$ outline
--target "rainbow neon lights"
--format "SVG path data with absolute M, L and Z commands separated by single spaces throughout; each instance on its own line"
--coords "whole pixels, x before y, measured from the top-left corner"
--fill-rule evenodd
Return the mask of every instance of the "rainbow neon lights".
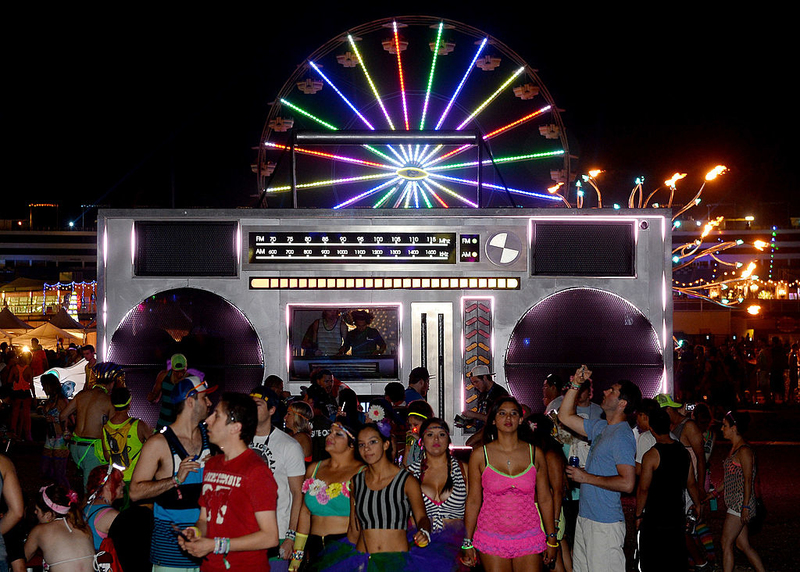
M 460 45 L 447 36 L 454 27 L 439 19 L 421 34 L 426 38 L 424 49 L 417 41 L 420 34 L 400 36 L 400 27 L 409 30 L 412 24 L 388 19 L 383 27 L 390 33 L 381 38 L 382 50 L 375 50 L 360 32 L 346 33 L 342 39 L 354 65 L 335 65 L 322 71 L 323 59 L 307 62 L 308 70 L 324 81 L 326 107 L 315 107 L 320 96 L 303 92 L 294 102 L 283 96 L 279 103 L 294 114 L 296 128 L 311 124 L 312 129 L 346 132 L 344 145 L 324 150 L 293 146 L 285 142 L 265 141 L 263 146 L 278 151 L 292 150 L 298 155 L 310 158 L 304 165 L 304 173 L 317 173 L 296 184 L 293 189 L 319 189 L 332 186 L 340 198 L 334 209 L 353 207 L 392 208 L 424 208 L 479 207 L 477 189 L 482 188 L 550 202 L 561 200 L 547 192 L 550 168 L 544 181 L 537 180 L 538 189 L 525 189 L 525 183 L 507 187 L 490 177 L 479 182 L 475 171 L 484 167 L 534 161 L 546 162 L 566 156 L 564 149 L 543 138 L 539 147 L 530 148 L 530 136 L 507 139 L 521 126 L 540 120 L 555 112 L 551 105 L 520 103 L 513 93 L 513 84 L 525 75 L 526 67 L 513 59 L 509 60 L 514 68 L 498 68 L 498 72 L 487 72 L 476 65 L 481 57 L 499 57 L 487 50 L 492 44 L 487 36 L 476 40 L 474 50 L 460 60 L 453 53 L 453 46 Z M 433 142 L 424 134 L 415 142 L 363 144 L 348 148 L 348 132 L 359 129 L 376 131 L 384 121 L 390 131 L 412 131 L 411 120 L 419 112 L 418 131 L 428 133 L 434 114 L 439 115 L 433 131 L 480 129 L 485 142 L 498 138 L 499 154 L 491 159 L 453 161 L 454 156 L 475 148 L 474 144 L 444 144 L 445 137 Z M 516 117 L 512 121 L 499 121 L 498 113 L 513 98 Z M 415 78 L 408 73 L 414 58 L 420 59 L 424 52 L 425 73 Z M 284 192 L 293 188 L 290 184 L 267 184 L 267 193 Z M 517 138 L 525 147 L 513 149 Z M 388 52 L 392 60 L 378 59 Z M 322 163 L 317 166 L 317 160 L 330 162 L 330 168 Z M 468 176 L 458 176 L 458 171 L 468 171 Z M 447 76 L 454 70 L 458 75 L 454 78 Z M 504 69 L 506 74 L 492 81 Z

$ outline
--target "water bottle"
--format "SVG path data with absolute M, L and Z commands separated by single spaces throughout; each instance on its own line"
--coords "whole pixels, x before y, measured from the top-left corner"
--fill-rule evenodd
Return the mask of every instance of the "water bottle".
M 713 484 L 712 484 L 709 489 L 709 493 L 711 494 L 711 497 L 709 501 L 709 506 L 711 510 L 712 511 L 716 511 L 718 510 L 718 506 L 717 499 L 715 492 L 715 488 Z

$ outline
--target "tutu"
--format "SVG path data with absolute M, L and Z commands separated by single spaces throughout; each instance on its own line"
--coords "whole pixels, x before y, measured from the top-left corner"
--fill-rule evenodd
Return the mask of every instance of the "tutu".
M 413 538 L 416 533 L 416 527 L 409 528 L 408 536 L 411 553 L 423 560 L 424 564 L 421 570 L 433 570 L 443 572 L 453 572 L 467 569 L 460 562 L 459 558 L 465 533 L 465 528 L 463 520 L 449 520 L 444 522 L 443 529 L 431 535 L 431 542 L 427 548 L 420 548 L 413 544 Z
M 333 543 L 322 553 L 317 561 L 311 564 L 310 569 L 315 571 L 336 572 L 418 572 L 422 571 L 449 572 L 456 570 L 457 561 L 435 544 L 434 536 L 429 547 L 420 548 L 412 544 L 411 552 L 394 552 L 370 554 L 359 552 L 354 545 L 345 538 Z

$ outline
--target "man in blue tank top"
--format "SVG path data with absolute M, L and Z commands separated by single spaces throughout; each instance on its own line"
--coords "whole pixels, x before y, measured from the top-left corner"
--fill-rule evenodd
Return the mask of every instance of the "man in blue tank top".
M 130 496 L 131 500 L 154 499 L 154 525 L 151 544 L 151 560 L 154 572 L 199 571 L 199 560 L 192 558 L 178 547 L 175 526 L 179 530 L 195 524 L 200 514 L 199 499 L 201 493 L 204 461 L 210 454 L 210 446 L 205 427 L 201 423 L 207 416 L 211 404 L 207 395 L 217 387 L 210 387 L 196 376 L 187 376 L 178 382 L 171 395 L 176 414 L 176 421 L 146 441 L 132 477 Z

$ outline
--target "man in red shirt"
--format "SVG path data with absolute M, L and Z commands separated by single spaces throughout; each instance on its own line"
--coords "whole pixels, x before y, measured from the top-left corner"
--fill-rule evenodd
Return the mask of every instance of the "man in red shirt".
M 201 572 L 224 572 L 228 570 L 269 570 L 267 549 L 278 545 L 278 529 L 276 517 L 277 485 L 270 470 L 257 453 L 249 448 L 257 426 L 257 410 L 254 400 L 245 394 L 226 393 L 206 421 L 210 441 L 219 447 L 223 453 L 210 458 L 205 464 L 202 493 L 200 500 L 201 513 L 195 527 L 185 529 L 178 541 L 181 547 L 195 557 L 203 558 Z

